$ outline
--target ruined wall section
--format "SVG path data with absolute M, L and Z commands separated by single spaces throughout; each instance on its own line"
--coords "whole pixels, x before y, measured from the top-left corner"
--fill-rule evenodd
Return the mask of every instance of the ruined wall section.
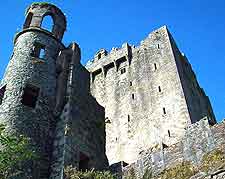
M 66 98 L 66 103 L 62 112 L 57 121 L 53 157 L 51 179 L 60 179 L 63 175 L 63 169 L 66 167 L 71 165 L 80 170 L 90 169 L 94 168 L 98 170 L 106 168 L 108 165 L 108 161 L 105 152 L 105 112 L 103 107 L 99 105 L 95 99 L 90 94 L 90 74 L 80 63 L 80 50 L 77 44 L 73 43 L 70 48 L 62 52 L 62 58 L 66 58 L 70 63 L 66 71 L 70 71 L 67 78 L 66 91 L 67 91 Z
M 108 55 L 104 55 L 99 59 L 97 54 L 92 64 L 87 64 L 87 68 L 91 73 L 91 93 L 101 105 L 105 107 L 106 133 L 107 138 L 106 145 L 107 155 L 110 163 L 114 163 L 122 160 L 128 163 L 136 160 L 139 152 L 148 148 L 156 144 L 160 141 L 167 145 L 177 142 L 183 134 L 185 127 L 190 119 L 180 81 L 168 34 L 166 27 L 163 27 L 150 34 L 148 38 L 141 42 L 140 47 L 131 47 L 127 44 L 124 44 L 121 49 L 113 49 Z
M 224 151 L 225 145 L 224 134 L 225 136 L 225 125 L 224 121 L 219 124 L 212 126 L 209 124 L 209 120 L 207 117 L 202 119 L 194 124 L 189 125 L 186 129 L 185 134 L 183 138 L 180 142 L 173 145 L 167 148 L 163 147 L 161 144 L 148 150 L 144 151 L 139 155 L 139 159 L 134 163 L 121 169 L 125 177 L 129 172 L 129 171 L 133 170 L 137 178 L 141 178 L 144 174 L 147 168 L 157 179 L 163 176 L 163 171 L 170 169 L 184 163 L 190 162 L 192 166 L 196 167 L 197 171 L 192 178 L 221 178 L 225 175 L 225 171 L 223 165 L 216 164 L 217 161 L 219 163 L 224 162 L 224 156 L 221 162 L 220 155 L 222 154 L 214 153 L 215 156 L 208 161 L 207 165 L 211 165 L 209 162 L 215 162 L 213 166 L 206 168 L 202 168 L 203 164 L 206 167 L 204 162 L 211 153 L 221 151 L 225 157 Z
M 172 36 L 169 34 L 170 40 L 171 38 L 171 43 L 175 58 L 176 59 L 177 67 L 179 74 L 187 103 L 188 108 L 192 123 L 199 121 L 202 117 L 208 116 L 211 124 L 215 124 L 216 122 L 215 116 L 213 112 L 211 104 L 208 97 L 200 86 L 198 82 L 195 74 L 193 70 L 191 65 L 185 55 L 180 52 Z
M 73 97 L 71 105 L 71 111 L 69 119 L 67 123 L 68 127 L 67 135 L 66 144 L 69 149 L 66 153 L 66 155 L 70 155 L 70 151 L 77 149 L 77 167 L 82 170 L 86 170 L 78 163 L 82 161 L 82 157 L 86 157 L 86 169 L 92 169 L 90 168 L 101 169 L 108 167 L 108 162 L 105 153 L 105 143 L 106 139 L 105 130 L 105 111 L 103 107 L 90 95 L 90 87 L 89 89 L 90 74 L 89 73 L 80 63 L 75 66 L 73 74 Z M 66 165 L 70 164 L 74 164 L 75 160 L 73 161 L 69 160 L 65 160 Z

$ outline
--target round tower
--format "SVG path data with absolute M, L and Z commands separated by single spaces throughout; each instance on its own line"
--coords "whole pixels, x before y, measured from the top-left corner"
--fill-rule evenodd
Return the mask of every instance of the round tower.
M 39 159 L 36 161 L 30 161 L 23 167 L 26 173 L 26 176 L 30 175 L 34 179 L 48 178 L 51 158 L 54 127 L 55 122 L 54 111 L 56 103 L 57 77 L 58 73 L 56 61 L 59 51 L 65 48 L 61 41 L 65 30 L 66 30 L 66 18 L 59 8 L 51 4 L 43 3 L 34 3 L 27 9 L 25 22 L 22 31 L 16 34 L 14 42 L 14 50 L 3 79 L 1 83 L 0 96 L 0 122 L 6 124 L 8 132 L 18 134 L 23 134 L 31 139 L 31 145 L 36 149 Z M 47 16 L 51 17 L 53 22 L 51 31 L 42 28 L 42 22 Z

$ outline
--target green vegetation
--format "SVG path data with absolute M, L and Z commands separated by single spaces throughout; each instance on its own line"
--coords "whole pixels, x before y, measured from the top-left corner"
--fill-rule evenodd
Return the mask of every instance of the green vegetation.
M 76 170 L 77 169 L 73 168 L 70 166 L 71 167 L 67 167 L 64 172 L 65 172 L 65 179 L 117 179 L 108 171 L 96 171 L 92 170 L 84 172 Z
M 136 174 L 134 168 L 130 168 L 127 172 L 125 178 L 126 179 L 136 179 Z
M 202 163 L 200 167 L 200 170 L 205 172 L 208 173 L 208 172 L 216 169 L 223 168 L 225 167 L 225 155 L 223 151 L 218 149 L 214 150 L 213 151 L 208 153 L 203 156 Z
M 195 174 L 196 174 L 195 168 L 193 166 L 190 162 L 184 162 L 182 163 L 177 165 L 172 168 L 167 169 L 163 171 L 160 175 L 161 179 L 171 179 L 169 178 L 178 179 L 188 179 Z
M 150 169 L 146 169 L 142 178 L 143 179 L 152 179 L 153 177 L 152 171 Z
M 26 138 L 22 136 L 19 137 L 11 136 L 5 133 L 5 127 L 4 125 L 0 125 L 0 178 L 3 179 L 7 179 L 14 176 L 20 175 L 22 172 L 20 169 L 22 162 L 32 159 L 36 157 L 33 151 L 30 150 L 29 144 L 29 140 Z

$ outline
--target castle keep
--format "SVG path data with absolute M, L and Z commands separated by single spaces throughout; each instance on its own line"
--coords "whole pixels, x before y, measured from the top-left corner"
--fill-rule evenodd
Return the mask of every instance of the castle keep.
M 197 122 L 205 116 L 209 116 L 211 125 L 216 123 L 214 115 L 208 98 L 198 83 L 195 75 L 187 59 L 178 49 L 172 37 L 165 26 L 149 34 L 146 39 L 141 42 L 140 46 L 136 47 L 125 44 L 119 49 L 114 48 L 109 54 L 104 50 L 100 50 L 95 56 L 93 62 L 87 65 L 87 69 L 91 72 L 91 93 L 105 110 L 106 126 L 106 151 L 110 163 L 114 163 L 122 160 L 128 163 L 133 162 L 137 159 L 138 153 L 160 142 L 168 146 L 179 141 L 184 134 L 184 130 L 187 125 Z
M 205 117 L 206 123 L 210 125 L 217 124 L 209 99 L 199 85 L 191 66 L 184 54 L 180 52 L 166 26 L 164 26 L 153 32 L 137 47 L 124 43 L 121 48 L 114 48 L 109 52 L 103 49 L 99 50 L 91 61 L 84 67 L 80 62 L 81 53 L 78 45 L 74 41 L 66 48 L 62 42 L 63 35 L 67 24 L 64 14 L 55 5 L 44 3 L 34 3 L 27 10 L 23 29 L 15 36 L 13 53 L 1 83 L 0 96 L 0 121 L 7 125 L 8 132 L 18 135 L 23 134 L 31 139 L 31 145 L 37 152 L 40 157 L 37 161 L 27 161 L 23 166 L 25 175 L 20 177 L 30 176 L 35 179 L 44 178 L 60 179 L 63 175 L 63 167 L 71 165 L 81 170 L 94 168 L 99 170 L 107 168 L 111 164 L 123 161 L 128 164 L 136 162 L 141 153 L 159 144 L 164 147 L 168 147 L 181 141 L 188 126 L 199 121 Z M 53 19 L 53 28 L 49 30 L 42 28 L 42 22 L 48 15 Z

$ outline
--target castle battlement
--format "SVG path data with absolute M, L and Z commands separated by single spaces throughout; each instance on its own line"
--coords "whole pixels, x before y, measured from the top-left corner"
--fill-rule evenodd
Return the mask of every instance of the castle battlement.
M 130 63 L 132 54 L 133 53 L 141 51 L 141 50 L 153 47 L 154 48 L 156 44 L 152 42 L 153 40 L 159 38 L 156 36 L 160 36 L 161 31 L 167 31 L 167 27 L 165 26 L 163 26 L 158 29 L 150 33 L 146 39 L 142 40 L 138 46 L 131 45 L 127 43 L 126 42 L 122 44 L 121 48 L 113 47 L 109 53 L 105 49 L 101 49 L 95 54 L 94 58 L 88 61 L 86 65 L 86 68 L 92 72 L 94 73 L 96 71 L 104 71 L 108 66 L 112 66 L 112 62 L 118 71 L 117 61 L 125 57 L 127 62 Z
M 67 47 L 61 42 L 67 23 L 66 18 L 61 10 L 55 6 L 47 3 L 34 3 L 27 10 L 23 29 L 16 35 L 12 57 L 1 82 L 0 93 L 0 122 L 6 125 L 8 132 L 26 136 L 31 139 L 31 144 L 38 153 L 39 157 L 38 161 L 27 161 L 22 167 L 24 174 L 21 178 L 40 178 L 61 179 L 63 175 L 63 169 L 67 166 L 72 166 L 83 171 L 94 168 L 98 170 L 105 169 L 111 164 L 123 161 L 122 165 L 135 163 L 139 166 L 143 166 L 143 160 L 139 157 L 147 153 L 146 161 L 157 170 L 166 166 L 170 161 L 174 161 L 171 157 L 174 152 L 179 156 L 177 160 L 189 159 L 195 161 L 196 157 L 189 148 L 194 147 L 198 150 L 193 133 L 200 136 L 198 140 L 199 143 L 207 144 L 207 151 L 214 147 L 215 140 L 213 140 L 212 133 L 218 134 L 209 126 L 217 123 L 209 100 L 199 85 L 191 66 L 186 57 L 181 53 L 166 26 L 160 28 L 150 33 L 137 47 L 124 43 L 121 48 L 114 48 L 109 52 L 101 48 L 84 68 L 80 62 L 80 46 L 74 42 Z M 42 26 L 46 16 L 52 19 L 52 28 L 46 28 Z M 208 137 L 206 141 L 204 137 L 206 133 Z M 200 120 L 207 115 L 207 119 Z M 220 132 L 225 128 L 221 126 Z M 204 153 L 200 150 L 200 156 Z M 204 142 L 199 140 L 204 138 Z M 149 154 L 148 149 L 152 149 Z

